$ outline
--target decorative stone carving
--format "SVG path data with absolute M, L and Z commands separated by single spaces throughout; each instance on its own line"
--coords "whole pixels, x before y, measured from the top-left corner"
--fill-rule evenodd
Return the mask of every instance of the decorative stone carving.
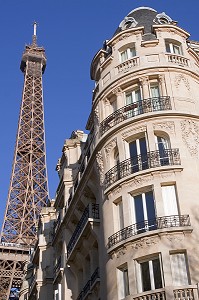
M 191 155 L 192 156 L 196 156 L 198 155 L 199 137 L 199 126 L 195 121 L 191 120 L 185 120 L 181 122 L 182 138 L 188 149 Z
M 145 248 L 155 245 L 159 242 L 160 239 L 157 237 L 152 237 L 150 238 L 144 238 L 139 240 L 132 244 L 132 247 L 134 250 L 138 250 L 140 248 Z
M 105 104 L 106 105 L 110 105 L 110 101 L 107 97 L 103 99 Z
M 175 242 L 179 242 L 183 240 L 184 238 L 184 236 L 182 235 L 178 235 L 174 234 L 176 235 L 170 235 L 170 234 L 166 236 L 167 240 L 171 241 L 170 242 L 175 244 Z
M 100 183 L 103 184 L 104 180 L 104 164 L 102 155 L 100 151 L 96 154 L 96 156 L 97 168 L 99 172 L 100 178 Z
M 167 122 L 162 122 L 154 123 L 153 126 L 154 130 L 161 130 L 174 134 L 175 130 L 175 126 L 173 121 L 165 121 Z
M 180 84 L 181 81 L 183 81 L 185 86 L 186 86 L 187 90 L 190 90 L 190 85 L 188 80 L 183 74 L 179 74 L 175 76 L 175 84 L 176 88 L 178 88 Z
M 142 125 L 142 126 L 137 127 L 131 126 L 133 127 L 128 128 L 128 130 L 127 130 L 121 134 L 123 139 L 126 139 L 128 137 L 138 133 L 145 132 L 146 130 L 146 125 Z
M 112 93 L 117 96 L 122 94 L 122 89 L 120 87 L 116 87 L 116 88 L 112 90 Z
M 123 248 L 116 253 L 116 257 L 119 258 L 121 256 L 125 255 L 126 251 L 126 248 Z
M 148 76 L 142 76 L 144 77 L 140 77 L 139 80 L 142 85 L 148 85 L 148 80 L 149 80 Z
M 99 111 L 98 106 L 97 106 L 94 111 L 94 118 L 97 122 L 98 124 L 99 122 Z
M 110 154 L 111 150 L 115 148 L 117 144 L 117 139 L 115 138 L 109 142 L 105 147 L 105 148 L 106 157 L 107 161 Z

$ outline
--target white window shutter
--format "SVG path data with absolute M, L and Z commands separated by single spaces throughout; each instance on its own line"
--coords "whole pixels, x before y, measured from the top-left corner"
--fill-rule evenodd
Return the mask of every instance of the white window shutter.
M 163 186 L 161 187 L 162 191 L 163 202 L 164 208 L 164 212 L 165 216 L 167 216 L 178 215 L 178 211 L 177 202 L 176 196 L 175 185 L 171 185 L 167 186 Z

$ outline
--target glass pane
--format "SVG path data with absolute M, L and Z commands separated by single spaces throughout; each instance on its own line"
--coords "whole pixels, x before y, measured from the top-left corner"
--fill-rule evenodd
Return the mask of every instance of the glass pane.
M 141 99 L 141 94 L 140 90 L 136 90 L 135 93 L 135 102 L 142 100 Z
M 127 105 L 132 103 L 133 101 L 132 97 L 132 93 L 128 94 L 126 94 L 126 103 Z
M 148 163 L 147 150 L 146 139 L 144 138 L 140 138 L 142 139 L 139 139 L 140 148 L 141 160 L 141 164 L 140 168 L 143 170 L 148 168 Z
M 159 259 L 154 259 L 156 260 L 152 260 L 153 268 L 153 273 L 154 279 L 155 289 L 162 288 L 162 279 L 161 274 L 160 263 Z
M 171 53 L 170 46 L 170 44 L 168 43 L 166 43 L 166 52 Z
M 122 52 L 121 55 L 121 62 L 125 62 L 123 61 L 127 60 L 128 56 L 127 58 L 127 50 L 126 50 Z
M 136 56 L 136 52 L 135 48 L 131 48 L 129 49 L 130 51 L 130 57 Z
M 147 214 L 148 218 L 148 222 L 149 230 L 153 230 L 156 229 L 157 225 L 156 227 L 156 220 L 155 205 L 153 197 L 153 192 L 151 191 L 146 193 L 145 194 L 146 200 Z
M 154 97 L 159 97 L 160 95 L 159 90 L 159 86 L 157 85 L 153 85 L 155 86 L 151 86 L 151 95 L 152 99 Z
M 137 233 L 140 233 L 145 232 L 145 228 L 144 215 L 143 206 L 142 195 L 138 195 L 134 197 L 135 216 L 136 220 L 136 225 Z
M 173 45 L 173 50 L 175 54 L 181 54 L 180 51 L 181 53 L 180 49 L 181 48 L 177 45 Z
M 134 141 L 130 143 L 129 146 L 130 152 L 130 156 L 131 158 L 137 156 L 137 152 L 136 141 Z
M 140 171 L 139 170 L 138 160 L 138 156 L 137 156 L 138 154 L 137 150 L 136 141 L 135 141 L 129 144 L 130 153 L 131 163 L 131 168 L 133 173 L 136 172 Z
M 140 264 L 141 266 L 141 271 L 142 281 L 143 291 L 147 291 L 151 290 L 151 284 L 150 275 L 149 268 L 149 264 L 148 262 L 144 262 Z

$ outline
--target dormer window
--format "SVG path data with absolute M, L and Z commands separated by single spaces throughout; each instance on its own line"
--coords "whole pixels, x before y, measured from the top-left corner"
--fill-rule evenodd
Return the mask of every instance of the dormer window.
M 165 42 L 166 48 L 166 52 L 175 54 L 182 55 L 182 48 L 181 43 L 180 43 L 176 41 L 167 41 Z
M 120 52 L 120 59 L 121 63 L 135 56 L 136 56 L 136 52 L 135 45 L 131 45 L 131 46 L 125 49 Z

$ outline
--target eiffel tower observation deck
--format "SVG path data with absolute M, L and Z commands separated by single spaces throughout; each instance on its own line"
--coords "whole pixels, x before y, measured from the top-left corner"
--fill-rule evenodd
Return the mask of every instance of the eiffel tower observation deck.
M 34 26 L 34 31 L 31 45 L 26 45 L 25 50 L 23 54 L 20 68 L 24 75 L 24 84 L 16 140 L 11 176 L 6 208 L 1 232 L 0 243 L 0 300 L 18 299 L 18 292 L 20 288 L 25 264 L 29 261 L 30 250 L 34 247 L 37 239 L 36 230 L 40 212 L 43 207 L 48 205 L 49 198 L 46 162 L 45 136 L 44 127 L 44 118 L 42 76 L 45 70 L 46 64 L 45 48 L 37 46 L 37 37 L 36 33 L 37 25 L 35 21 Z

